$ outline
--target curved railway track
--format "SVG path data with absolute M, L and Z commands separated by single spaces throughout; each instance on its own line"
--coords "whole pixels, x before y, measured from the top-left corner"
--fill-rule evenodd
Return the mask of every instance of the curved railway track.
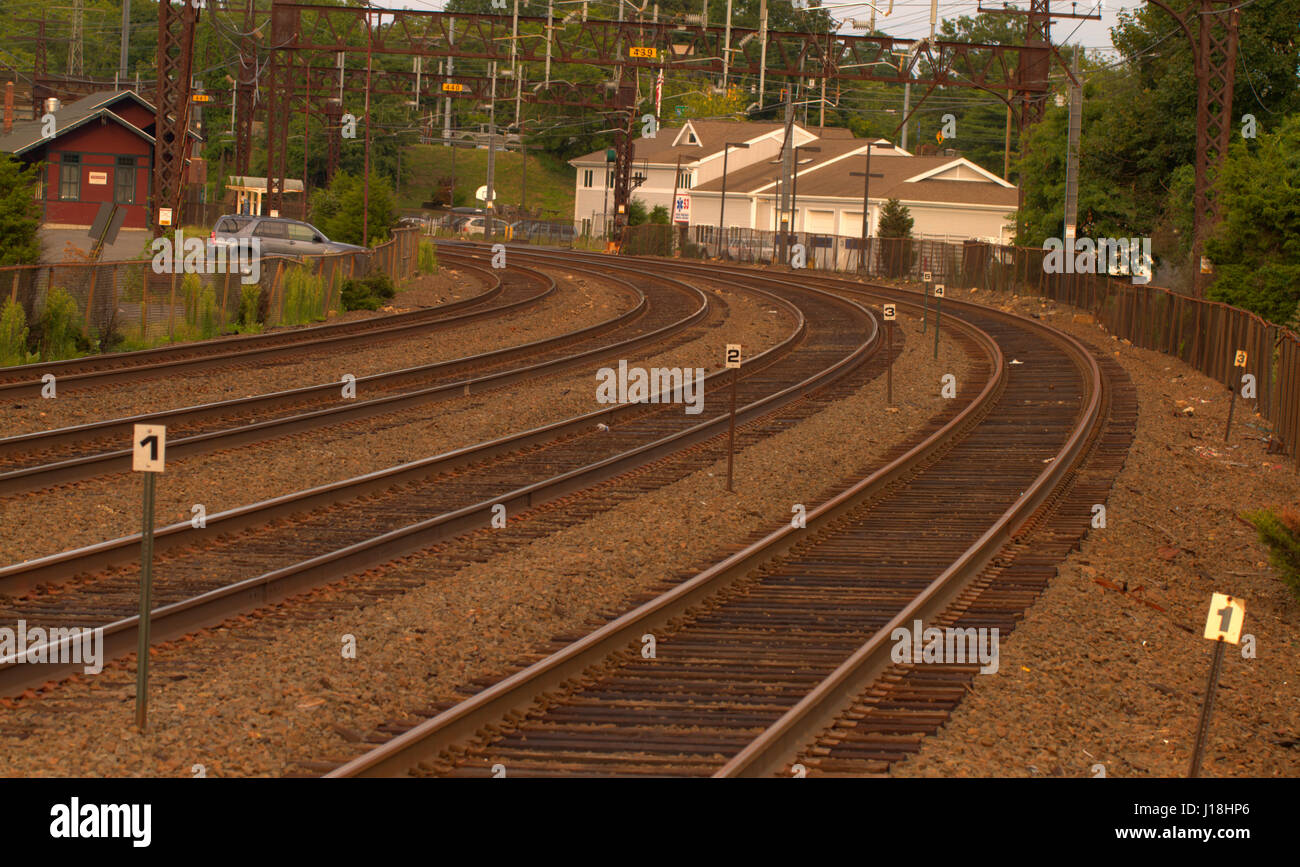
M 356 399 L 343 399 L 340 382 L 336 382 L 0 439 L 0 496 L 129 469 L 130 451 L 120 447 L 136 423 L 167 424 L 169 456 L 180 458 L 371 416 L 502 386 L 543 373 L 565 369 L 613 351 L 623 351 L 683 335 L 710 315 L 710 302 L 701 292 L 683 283 L 656 275 L 634 275 L 631 280 L 566 266 L 566 270 L 613 282 L 630 293 L 629 308 L 601 322 L 553 337 L 466 357 L 356 379 Z M 499 313 L 555 291 L 554 281 L 537 270 L 515 268 L 514 277 L 527 276 L 535 289 L 514 288 L 522 296 L 471 316 Z M 456 318 L 439 324 L 456 324 Z
M 45 374 L 55 375 L 59 389 L 112 386 L 131 381 L 158 378 L 178 372 L 259 364 L 271 358 L 282 359 L 316 351 L 407 336 L 444 321 L 448 315 L 470 310 L 500 298 L 507 290 L 499 272 L 451 251 L 444 262 L 474 274 L 487 289 L 463 299 L 428 308 L 405 313 L 249 335 L 228 336 L 192 343 L 0 368 L 0 401 L 34 397 L 39 397 Z M 492 311 L 484 311 L 470 316 L 482 316 Z
M 810 512 L 806 529 L 784 528 L 621 617 L 334 771 L 331 776 L 403 774 L 485 776 L 501 764 L 508 774 L 765 774 L 777 771 L 811 742 L 809 761 L 840 748 L 875 693 L 864 693 L 888 666 L 892 629 L 914 621 L 960 623 L 976 616 L 1009 625 L 1008 595 L 1024 603 L 1027 578 L 1041 582 L 1088 524 L 1083 501 L 1099 502 L 1122 458 L 1136 417 L 1116 368 L 1103 369 L 1080 342 L 1044 326 L 959 301 L 946 307 L 983 337 L 990 375 L 973 402 L 896 459 Z M 952 702 L 951 683 L 916 665 L 912 685 L 931 677 L 940 696 Z M 1085 456 L 1100 464 L 1100 479 L 1080 486 L 1077 461 Z M 1054 547 L 1035 556 L 1025 539 L 1034 529 L 1056 538 Z M 902 743 L 888 728 L 865 726 L 865 744 Z M 913 294 L 840 282 L 839 289 L 877 297 Z M 903 687 L 892 693 L 895 703 L 926 702 Z M 642 657 L 642 636 L 655 635 L 656 655 Z M 920 725 L 940 724 L 934 705 Z M 905 714 L 885 724 L 919 725 Z M 902 735 L 914 747 L 919 728 Z
M 727 427 L 721 389 L 712 388 L 724 374 L 718 371 L 706 381 L 704 413 L 697 418 L 670 404 L 618 406 L 536 430 L 210 517 L 204 530 L 181 524 L 160 530 L 153 635 L 162 640 L 309 587 L 386 562 L 466 530 L 488 526 L 493 505 L 504 504 L 511 513 L 556 498 L 712 437 Z M 772 278 L 761 278 L 771 301 L 794 310 L 799 324 L 789 338 L 749 361 L 738 384 L 740 422 L 759 417 L 847 374 L 879 347 L 874 320 L 860 305 L 823 293 L 809 292 Z M 53 581 L 63 586 L 6 604 L 4 614 L 45 626 L 103 624 L 108 657 L 129 653 L 135 642 L 136 568 L 128 564 L 138 549 L 138 535 L 0 570 L 0 592 L 16 595 Z M 26 666 L 0 667 L 0 688 L 7 692 L 60 676 L 49 666 L 36 677 Z

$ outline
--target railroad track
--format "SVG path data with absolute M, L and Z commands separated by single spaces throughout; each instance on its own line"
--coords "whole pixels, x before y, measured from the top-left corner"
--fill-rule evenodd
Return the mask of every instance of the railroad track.
M 1115 368 L 1103 369 L 1081 343 L 1044 326 L 960 302 L 949 302 L 950 327 L 972 328 L 984 345 L 989 375 L 974 401 L 904 454 L 809 513 L 807 529 L 784 528 L 424 723 L 387 729 L 405 733 L 332 772 L 331 776 L 415 774 L 486 776 L 503 766 L 507 775 L 620 774 L 745 775 L 778 772 L 811 741 L 812 757 L 822 757 L 816 738 L 839 739 L 877 694 L 867 691 L 888 664 L 892 629 L 913 623 L 964 622 L 962 611 L 983 610 L 987 620 L 1008 624 L 1008 597 L 1026 601 L 1025 573 L 998 580 L 1017 561 L 1040 582 L 1088 524 L 1083 502 L 1104 499 L 1136 418 Z M 1065 535 L 1041 556 L 1033 555 L 1024 527 Z M 1091 485 L 1078 485 L 1076 461 L 1087 455 L 1101 462 Z M 881 289 L 825 280 L 845 292 L 880 297 Z M 867 727 L 868 743 L 898 739 L 894 731 Z M 642 636 L 656 636 L 656 657 L 642 657 Z M 946 700 L 953 700 L 950 683 L 934 684 Z M 914 697 L 900 686 L 895 703 Z M 917 730 L 906 731 L 907 743 L 915 745 Z M 999 557 L 1010 542 L 1022 547 Z M 923 682 L 929 671 L 908 672 Z M 846 716 L 836 716 L 857 696 Z M 942 722 L 933 712 L 925 725 Z
M 614 278 L 577 268 L 565 270 L 614 282 L 629 294 L 629 308 L 604 321 L 549 338 L 468 357 L 367 376 L 355 380 L 357 399 L 343 399 L 340 382 L 336 382 L 0 439 L 0 496 L 44 489 L 59 484 L 129 469 L 130 450 L 121 448 L 136 423 L 168 425 L 169 457 L 181 458 L 353 420 L 505 386 L 536 375 L 568 368 L 609 352 L 622 351 L 682 335 L 710 315 L 711 303 L 702 293 L 681 282 L 652 275 Z M 512 278 L 531 280 L 532 290 L 515 286 L 511 292 L 522 296 L 505 302 L 513 307 L 554 291 L 554 280 L 537 270 L 515 267 Z M 497 306 L 484 313 L 505 309 Z
M 404 313 L 251 335 L 228 336 L 192 343 L 0 368 L 0 401 L 39 397 L 47 374 L 53 374 L 61 391 L 118 385 L 126 382 L 160 378 L 174 373 L 215 368 L 246 367 L 327 349 L 408 336 L 446 319 L 449 315 L 479 307 L 508 294 L 499 272 L 450 251 L 444 264 L 472 273 L 487 289 L 473 295 L 438 306 Z
M 493 506 L 502 504 L 512 513 L 561 497 L 719 434 L 727 423 L 719 370 L 706 380 L 704 413 L 689 417 L 671 404 L 618 406 L 511 437 L 209 517 L 203 530 L 182 523 L 158 531 L 153 637 L 160 641 L 318 584 L 374 566 L 464 532 L 488 526 Z M 738 384 L 740 423 L 761 416 L 849 373 L 879 347 L 874 321 L 860 305 L 823 293 L 809 293 L 778 280 L 762 278 L 772 302 L 790 308 L 799 325 L 785 341 L 750 360 Z M 138 535 L 0 570 L 0 592 L 10 595 L 29 594 L 4 606 L 3 616 L 25 619 L 31 625 L 104 625 L 107 657 L 126 655 L 135 647 L 137 567 Z M 10 692 L 61 676 L 52 664 L 39 672 L 17 664 L 0 668 L 0 691 Z M 57 584 L 47 592 L 30 594 L 38 585 Z M 812 311 L 806 321 L 798 310 Z

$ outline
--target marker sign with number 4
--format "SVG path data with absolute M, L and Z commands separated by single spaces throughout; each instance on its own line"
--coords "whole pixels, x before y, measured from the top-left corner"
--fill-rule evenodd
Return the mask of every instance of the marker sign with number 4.
M 944 297 L 945 289 L 944 284 L 936 284 L 934 287 L 934 295 L 936 298 L 940 298 Z
M 1244 603 L 1241 599 L 1214 592 L 1207 619 L 1203 638 L 1216 641 L 1221 640 L 1235 645 L 1239 643 L 1244 621 Z
M 164 471 L 165 459 L 165 426 L 136 424 L 134 428 L 133 447 L 133 471 L 160 473 Z
M 726 345 L 725 362 L 726 369 L 737 369 L 741 367 L 741 345 L 737 344 L 730 344 Z

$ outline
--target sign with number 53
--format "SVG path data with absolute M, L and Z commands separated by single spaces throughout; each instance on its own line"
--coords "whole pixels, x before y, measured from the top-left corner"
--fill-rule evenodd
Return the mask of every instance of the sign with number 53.
M 1205 627 L 1204 638 L 1211 640 L 1221 640 L 1235 645 L 1239 643 L 1244 621 L 1244 603 L 1241 599 L 1214 592 Z

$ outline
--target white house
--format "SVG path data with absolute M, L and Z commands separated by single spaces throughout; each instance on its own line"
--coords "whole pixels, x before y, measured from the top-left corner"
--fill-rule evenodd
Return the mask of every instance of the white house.
M 776 158 L 780 153 L 784 139 L 784 125 L 780 123 L 757 123 L 723 120 L 692 120 L 679 127 L 661 127 L 654 138 L 638 138 L 633 143 L 632 198 L 642 200 L 649 210 L 660 205 L 671 210 L 675 174 L 677 190 L 684 192 L 722 176 L 725 149 L 728 176 L 750 165 Z M 614 163 L 607 161 L 607 150 L 600 150 L 569 161 L 577 169 L 574 220 L 580 231 L 601 234 L 606 221 L 613 222 Z M 796 124 L 792 133 L 796 146 L 813 142 L 818 137 Z M 745 143 L 749 148 L 725 148 L 728 143 Z
M 1014 185 L 960 156 L 915 156 L 883 140 L 854 139 L 847 130 L 826 128 L 820 137 L 796 124 L 793 131 L 794 145 L 816 147 L 818 151 L 799 150 L 792 192 L 794 200 L 793 231 L 856 236 L 862 232 L 863 178 L 852 174 L 865 172 L 867 148 L 871 148 L 871 174 L 869 193 L 869 235 L 874 235 L 884 201 L 894 197 L 908 207 L 914 220 L 913 237 L 1010 241 L 1019 192 Z M 691 194 L 691 225 L 718 226 L 720 208 L 726 226 L 777 231 L 784 128 L 780 123 L 747 123 L 723 121 L 689 121 L 683 127 L 661 129 L 656 138 L 635 140 L 633 174 L 644 179 L 631 193 L 651 208 L 659 204 L 671 208 L 675 167 L 681 157 L 678 191 Z M 612 207 L 613 164 L 607 164 L 605 150 L 570 161 L 576 168 L 575 224 L 598 234 Z M 726 142 L 749 143 L 749 149 L 728 149 L 725 206 L 723 202 L 722 154 Z

